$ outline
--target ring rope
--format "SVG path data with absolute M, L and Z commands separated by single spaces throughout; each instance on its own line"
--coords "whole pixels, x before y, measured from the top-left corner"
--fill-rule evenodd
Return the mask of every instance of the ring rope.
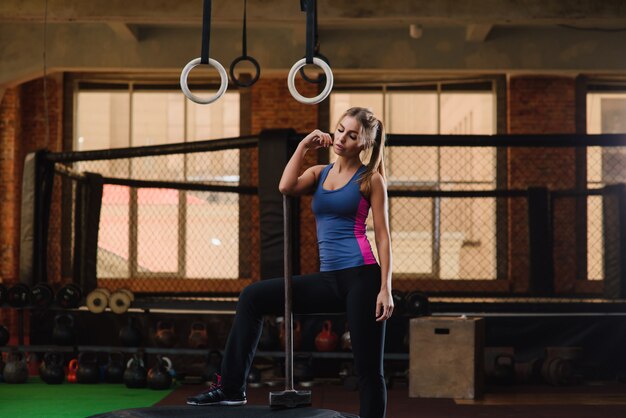
M 180 78 L 180 83 L 181 89 L 185 96 L 192 101 L 199 104 L 209 104 L 214 102 L 221 98 L 226 91 L 228 86 L 228 76 L 223 66 L 217 61 L 209 57 L 211 18 L 211 0 L 204 0 L 203 9 L 202 42 L 201 57 L 190 61 L 182 70 Z M 215 95 L 205 98 L 201 98 L 191 93 L 188 84 L 188 77 L 191 70 L 201 64 L 210 65 L 217 69 L 221 79 L 220 87 Z

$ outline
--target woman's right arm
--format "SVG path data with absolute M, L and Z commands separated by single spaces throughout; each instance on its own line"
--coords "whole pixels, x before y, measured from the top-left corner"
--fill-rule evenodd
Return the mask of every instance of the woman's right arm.
M 287 195 L 302 195 L 308 193 L 312 190 L 321 171 L 324 166 L 318 165 L 308 168 L 303 174 L 299 176 L 307 150 L 315 150 L 322 147 L 328 147 L 333 144 L 330 134 L 315 130 L 305 137 L 300 143 L 284 169 L 280 182 L 279 187 L 280 192 Z

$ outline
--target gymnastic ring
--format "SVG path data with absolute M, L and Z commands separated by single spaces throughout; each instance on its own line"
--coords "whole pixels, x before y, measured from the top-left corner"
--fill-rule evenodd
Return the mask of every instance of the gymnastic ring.
M 235 59 L 231 64 L 229 70 L 232 82 L 236 85 L 240 87 L 250 87 L 259 79 L 260 75 L 260 67 L 257 60 L 250 56 L 244 55 Z M 254 76 L 251 81 L 247 82 L 242 82 L 238 79 L 235 76 L 234 70 L 237 64 L 243 61 L 247 61 L 254 65 L 256 72 Z
M 295 76 L 297 71 L 301 68 L 306 65 L 306 58 L 303 58 L 295 63 L 290 70 L 288 77 L 288 88 L 292 96 L 301 103 L 308 104 L 315 104 L 319 103 L 328 97 L 332 89 L 334 80 L 332 71 L 329 65 L 320 58 L 314 57 L 313 59 L 313 63 L 323 69 L 327 80 L 326 84 L 323 90 L 319 95 L 312 98 L 307 98 L 301 95 L 295 88 Z
M 195 67 L 201 64 L 201 58 L 197 58 L 190 61 L 182 70 L 180 78 L 180 83 L 181 89 L 186 97 L 192 101 L 199 104 L 209 104 L 214 102 L 220 98 L 226 92 L 228 85 L 228 76 L 223 66 L 216 60 L 209 58 L 208 64 L 216 68 L 221 78 L 221 84 L 216 94 L 206 99 L 201 98 L 192 94 L 188 87 L 187 80 L 190 71 Z
M 318 76 L 317 79 L 313 79 L 308 77 L 305 72 L 303 66 L 299 71 L 302 78 L 306 81 L 310 83 L 317 84 L 319 84 L 325 81 L 325 77 L 322 77 Z M 330 65 L 328 59 L 324 55 L 320 54 L 315 54 L 315 56 L 321 59 L 325 62 Z

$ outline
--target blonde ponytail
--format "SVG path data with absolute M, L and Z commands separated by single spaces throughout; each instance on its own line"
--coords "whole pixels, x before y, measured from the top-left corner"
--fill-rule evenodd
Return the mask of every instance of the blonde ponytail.
M 358 181 L 360 185 L 360 192 L 369 200 L 371 192 L 371 178 L 375 172 L 379 172 L 385 180 L 385 174 L 383 153 L 384 147 L 384 128 L 382 123 L 380 120 L 376 120 L 376 129 L 374 139 L 371 143 L 371 155 L 365 171 L 361 176 Z

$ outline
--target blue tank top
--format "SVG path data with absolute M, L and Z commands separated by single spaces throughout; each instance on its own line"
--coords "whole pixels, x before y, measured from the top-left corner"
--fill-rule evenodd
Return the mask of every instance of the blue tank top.
M 366 235 L 366 221 L 371 204 L 361 194 L 357 178 L 365 171 L 365 166 L 361 166 L 346 185 L 336 190 L 325 190 L 323 185 L 333 164 L 329 164 L 322 171 L 312 200 L 312 209 L 316 219 L 317 232 L 320 260 L 320 271 L 330 271 L 377 263 Z

